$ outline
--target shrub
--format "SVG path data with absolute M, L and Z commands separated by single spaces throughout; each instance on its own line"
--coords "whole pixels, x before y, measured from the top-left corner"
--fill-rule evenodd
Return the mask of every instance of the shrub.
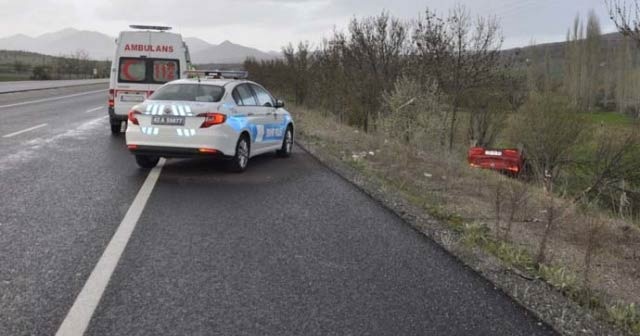
M 388 137 L 395 138 L 406 144 L 430 143 L 443 144 L 446 140 L 446 130 L 441 126 L 446 124 L 447 111 L 442 102 L 442 98 L 437 85 L 434 81 L 424 89 L 417 81 L 403 75 L 396 83 L 392 91 L 383 95 L 383 108 L 378 123 L 379 130 Z
M 527 159 L 533 171 L 541 180 L 546 182 L 545 186 L 550 187 L 560 174 L 562 169 L 573 160 L 572 151 L 574 145 L 581 141 L 581 137 L 586 127 L 585 119 L 572 108 L 567 100 L 549 93 L 542 94 L 532 94 L 530 100 L 524 104 L 516 118 L 512 128 L 510 136 L 513 143 L 519 143 L 523 145 Z
M 38 66 L 33 67 L 32 74 L 31 78 L 35 80 L 50 80 L 51 78 L 51 71 L 49 67 L 40 65 Z

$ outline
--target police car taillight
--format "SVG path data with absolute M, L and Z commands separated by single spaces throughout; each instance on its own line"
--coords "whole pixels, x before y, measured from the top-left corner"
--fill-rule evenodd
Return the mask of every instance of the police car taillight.
M 110 89 L 109 91 L 108 98 L 108 106 L 110 107 L 114 107 L 115 90 L 114 89 Z
M 201 124 L 200 128 L 207 128 L 211 126 L 221 124 L 225 122 L 226 120 L 226 115 L 219 113 L 203 113 L 196 115 L 199 117 L 204 117 L 205 119 L 203 123 Z
M 139 125 L 139 122 L 136 116 L 136 115 L 143 114 L 140 112 L 135 110 L 131 110 L 128 114 L 128 121 L 135 125 Z

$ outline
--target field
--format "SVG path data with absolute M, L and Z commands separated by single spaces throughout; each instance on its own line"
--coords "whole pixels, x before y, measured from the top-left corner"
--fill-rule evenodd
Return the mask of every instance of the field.
M 93 61 L 83 58 L 82 54 L 63 56 L 52 56 L 29 52 L 6 50 L 0 50 L 0 81 L 11 81 L 35 79 L 79 79 L 94 78 L 94 69 L 96 69 L 98 78 L 108 77 L 109 72 L 110 62 L 100 61 Z

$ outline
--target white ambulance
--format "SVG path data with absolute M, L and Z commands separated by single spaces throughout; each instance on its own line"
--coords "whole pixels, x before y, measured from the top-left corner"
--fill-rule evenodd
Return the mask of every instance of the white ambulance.
M 182 78 L 182 74 L 191 68 L 189 50 L 181 35 L 167 32 L 172 27 L 131 25 L 132 31 L 122 31 L 116 41 L 116 49 L 111 68 L 108 104 L 108 109 L 112 134 L 119 134 L 126 126 L 127 116 L 131 107 L 142 102 L 158 88 L 167 82 Z

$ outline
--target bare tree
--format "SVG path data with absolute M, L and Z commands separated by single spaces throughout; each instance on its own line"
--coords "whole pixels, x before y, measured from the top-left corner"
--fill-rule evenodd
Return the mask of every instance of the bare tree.
M 640 137 L 634 129 L 626 132 L 620 131 L 615 134 L 611 134 L 602 128 L 596 134 L 597 145 L 589 160 L 579 164 L 578 171 L 580 176 L 585 176 L 587 187 L 577 196 L 577 200 L 597 203 L 601 203 L 605 200 L 612 205 L 613 210 L 619 210 L 623 204 L 625 189 L 620 187 L 628 181 L 640 182 L 640 159 L 638 155 L 640 143 Z
M 613 51 L 614 56 L 611 59 L 609 71 L 613 73 L 613 91 L 615 98 L 615 105 L 619 113 L 631 113 L 636 117 L 640 117 L 638 113 L 639 102 L 640 98 L 637 72 L 633 71 L 634 67 L 634 63 L 633 48 L 629 39 L 625 39 L 621 44 L 617 45 Z
M 293 83 L 293 95 L 297 104 L 301 104 L 305 103 L 308 91 L 308 75 L 310 64 L 310 48 L 308 42 L 300 42 L 297 47 L 297 50 L 290 44 L 282 49 L 288 69 L 287 77 L 290 82 Z
M 508 215 L 505 229 L 502 238 L 504 241 L 508 241 L 510 238 L 512 227 L 518 213 L 525 209 L 530 196 L 529 191 L 530 185 L 523 181 L 517 180 L 515 181 L 511 181 L 507 186 L 507 199 L 509 208 L 508 209 Z
M 545 199 L 545 206 L 546 218 L 544 222 L 544 228 L 542 236 L 538 246 L 538 250 L 535 260 L 537 264 L 542 264 L 547 262 L 547 250 L 550 238 L 552 234 L 555 229 L 558 219 L 558 202 L 555 197 L 551 192 L 547 192 Z
M 402 71 L 403 65 L 402 55 L 406 54 L 407 32 L 405 24 L 399 20 L 391 17 L 388 13 L 384 12 L 378 16 L 366 18 L 361 20 L 353 19 L 350 24 L 348 37 L 338 35 L 334 37 L 339 47 L 339 51 L 345 69 L 349 75 L 345 77 L 352 89 L 350 93 L 356 98 L 358 104 L 351 107 L 359 113 L 357 123 L 363 126 L 365 131 L 369 131 L 371 119 L 380 108 L 382 92 L 389 92 Z
M 490 147 L 495 141 L 500 132 L 504 129 L 508 111 L 510 110 L 508 93 L 502 90 L 501 85 L 498 84 L 499 79 L 496 79 L 496 83 L 487 83 L 487 86 L 483 88 L 468 90 L 465 96 L 465 105 L 470 113 L 469 124 L 467 130 L 468 139 L 477 146 L 484 147 Z
M 591 276 L 593 265 L 593 260 L 599 250 L 602 246 L 601 235 L 604 227 L 604 223 L 599 213 L 588 212 L 586 215 L 586 220 L 587 226 L 585 244 L 584 266 L 583 281 L 584 288 L 590 291 L 592 281 Z
M 511 69 L 510 73 L 504 76 L 502 83 L 502 88 L 511 111 L 511 112 L 516 113 L 525 102 L 528 97 L 527 79 L 526 72 L 519 70 Z
M 602 80 L 602 65 L 603 59 L 601 53 L 601 31 L 599 22 L 597 17 L 592 10 L 589 14 L 586 26 L 580 21 L 580 17 L 576 16 L 573 26 L 569 31 L 567 35 L 567 45 L 565 55 L 565 88 L 573 103 L 577 107 L 584 110 L 591 110 L 595 105 Z
M 630 37 L 640 43 L 640 2 L 637 0 L 605 0 L 605 4 L 607 5 L 610 17 L 616 26 L 619 32 L 626 36 Z
M 416 47 L 416 54 L 423 76 L 434 77 L 442 89 L 450 97 L 451 113 L 448 124 L 448 147 L 452 149 L 456 132 L 458 119 L 458 113 L 463 105 L 465 96 L 468 90 L 481 88 L 495 79 L 503 39 L 498 22 L 494 17 L 479 18 L 474 22 L 471 18 L 469 11 L 464 7 L 460 5 L 454 8 L 446 19 L 439 18 L 436 14 L 428 9 L 425 13 L 425 17 L 418 22 L 413 35 L 413 41 Z

